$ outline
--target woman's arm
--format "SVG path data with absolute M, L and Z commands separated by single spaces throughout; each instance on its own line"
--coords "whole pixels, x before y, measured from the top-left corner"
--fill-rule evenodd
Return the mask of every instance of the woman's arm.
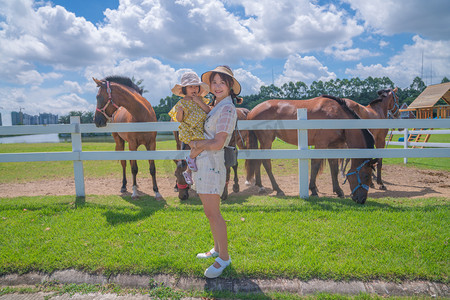
M 217 151 L 223 148 L 228 135 L 227 132 L 220 132 L 215 135 L 213 139 L 200 140 L 192 141 L 189 144 L 190 147 L 194 149 L 199 150 L 198 152 L 205 151 L 203 150 L 208 150 Z

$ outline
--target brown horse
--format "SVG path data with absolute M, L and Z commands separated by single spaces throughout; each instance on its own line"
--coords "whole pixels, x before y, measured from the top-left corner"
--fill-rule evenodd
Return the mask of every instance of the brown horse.
M 297 108 L 307 108 L 308 119 L 359 119 L 355 112 L 348 107 L 343 99 L 336 98 L 319 97 L 307 100 L 268 100 L 258 105 L 250 111 L 247 120 L 270 120 L 297 119 Z M 340 148 L 374 148 L 374 142 L 372 134 L 366 129 L 326 129 L 318 130 L 308 130 L 308 145 L 315 145 L 315 149 Z M 347 176 L 352 192 L 352 199 L 360 204 L 366 201 L 369 185 L 371 181 L 370 173 L 376 160 L 370 159 L 352 159 L 350 171 Z M 260 144 L 260 149 L 271 149 L 273 141 L 277 137 L 286 142 L 295 145 L 299 144 L 297 130 L 277 130 L 259 130 L 249 131 L 248 148 L 253 149 L 258 148 L 257 140 Z M 262 189 L 260 170 L 261 160 L 249 160 L 247 164 L 247 180 L 255 176 L 255 184 Z M 311 159 L 311 174 L 309 186 L 312 196 L 317 196 L 316 178 L 323 160 L 319 159 Z M 338 178 L 338 159 L 329 159 L 333 187 L 333 191 L 340 197 L 345 196 L 339 185 Z M 274 178 L 270 159 L 264 159 L 262 162 L 271 182 L 273 190 L 277 191 L 277 195 L 285 195 L 279 187 Z
M 97 96 L 97 106 L 94 120 L 97 127 L 102 127 L 106 126 L 107 122 L 118 123 L 153 122 L 157 121 L 155 113 L 151 105 L 142 95 L 142 90 L 138 87 L 127 77 L 111 76 L 101 80 L 93 78 L 99 88 Z M 156 132 L 121 132 L 112 134 L 116 143 L 115 151 L 124 151 L 125 141 L 128 142 L 129 150 L 136 151 L 140 145 L 144 145 L 148 151 L 156 149 Z M 156 180 L 156 173 L 154 160 L 149 160 L 149 168 L 152 179 L 153 189 L 156 199 L 161 199 Z M 138 168 L 136 160 L 130 160 L 130 163 L 133 177 L 132 198 L 138 198 L 136 177 L 138 172 Z M 123 175 L 121 193 L 127 192 L 126 165 L 126 160 L 121 160 Z
M 175 161 L 176 165 L 175 175 L 176 179 L 175 191 L 178 191 L 178 196 L 180 200 L 187 200 L 189 197 L 189 186 L 186 182 L 182 173 L 186 170 L 187 166 L 185 160 L 179 160 Z M 248 130 L 235 130 L 228 146 L 237 146 L 241 149 L 246 149 L 245 141 L 247 140 Z M 226 200 L 228 196 L 228 183 L 230 178 L 231 172 L 230 168 L 227 168 L 226 180 L 226 184 L 223 192 L 221 196 L 221 200 Z M 240 189 L 238 176 L 237 171 L 238 165 L 232 167 L 234 171 L 234 177 L 233 192 L 237 193 Z M 238 120 L 246 120 L 249 110 L 245 108 L 236 108 Z M 174 133 L 175 139 L 177 143 L 177 150 L 181 150 L 181 143 L 178 137 L 178 133 L 176 130 Z M 190 149 L 188 145 L 186 145 L 186 149 Z
M 350 99 L 344 99 L 349 107 L 356 112 L 361 119 L 377 119 L 398 118 L 400 115 L 400 108 L 397 94 L 397 88 L 393 89 L 389 89 L 381 90 L 377 92 L 379 96 L 378 98 L 372 101 L 366 106 L 364 106 Z M 386 145 L 385 139 L 389 130 L 387 129 L 370 129 L 370 130 L 374 137 L 375 141 L 375 145 L 377 149 L 383 149 Z M 380 190 L 387 190 L 381 178 L 382 158 L 379 158 L 377 165 L 377 183 Z M 340 171 L 344 173 L 349 160 L 347 158 L 344 165 L 343 163 Z

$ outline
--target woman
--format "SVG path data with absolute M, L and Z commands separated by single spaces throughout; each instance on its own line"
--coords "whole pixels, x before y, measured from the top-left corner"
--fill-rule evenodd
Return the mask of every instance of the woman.
M 209 221 L 211 230 L 214 240 L 214 248 L 207 252 L 198 254 L 197 258 L 205 258 L 216 257 L 215 263 L 205 270 L 205 276 L 209 278 L 215 278 L 221 275 L 223 271 L 231 262 L 228 252 L 227 229 L 225 221 L 220 212 L 220 194 L 224 191 L 226 176 L 226 169 L 224 163 L 224 145 L 228 145 L 235 127 L 237 118 L 236 109 L 234 104 L 241 89 L 239 82 L 235 79 L 231 70 L 228 66 L 220 66 L 211 71 L 207 72 L 202 75 L 202 81 L 208 84 L 210 88 L 210 92 L 214 95 L 215 104 L 213 109 L 209 112 L 204 125 L 204 130 L 205 140 L 192 141 L 189 145 L 191 146 L 191 151 L 200 152 L 196 160 L 198 171 L 193 174 L 194 178 L 195 188 L 202 202 L 205 214 Z

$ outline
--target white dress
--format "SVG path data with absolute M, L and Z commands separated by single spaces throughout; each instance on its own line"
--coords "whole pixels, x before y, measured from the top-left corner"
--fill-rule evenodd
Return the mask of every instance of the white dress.
M 216 151 L 204 151 L 199 154 L 196 159 L 196 163 L 198 168 L 198 172 L 193 172 L 194 188 L 198 194 L 222 194 L 225 186 L 226 176 L 226 170 L 224 162 L 224 150 L 223 149 Z M 220 101 L 208 114 L 207 118 L 204 125 L 204 133 L 205 139 L 213 139 L 216 134 L 222 132 L 226 132 L 228 135 L 225 141 L 224 145 L 228 145 L 232 136 L 236 124 L 237 116 L 236 109 L 230 96 Z

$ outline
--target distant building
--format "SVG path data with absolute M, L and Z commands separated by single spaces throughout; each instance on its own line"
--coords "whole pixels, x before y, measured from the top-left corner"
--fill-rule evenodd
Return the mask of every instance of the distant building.
M 20 112 L 21 113 L 13 111 L 12 113 L 11 111 L 11 121 L 12 125 L 23 125 L 23 114 L 24 113 Z
M 58 115 L 54 115 L 49 113 L 41 113 L 43 114 L 39 114 L 39 124 L 58 124 Z
M 0 112 L 0 126 L 2 126 L 2 116 Z
M 37 115 L 30 115 L 20 112 L 11 112 L 12 125 L 41 125 L 54 124 L 58 124 L 58 115 L 54 115 L 50 113 L 44 113 Z

